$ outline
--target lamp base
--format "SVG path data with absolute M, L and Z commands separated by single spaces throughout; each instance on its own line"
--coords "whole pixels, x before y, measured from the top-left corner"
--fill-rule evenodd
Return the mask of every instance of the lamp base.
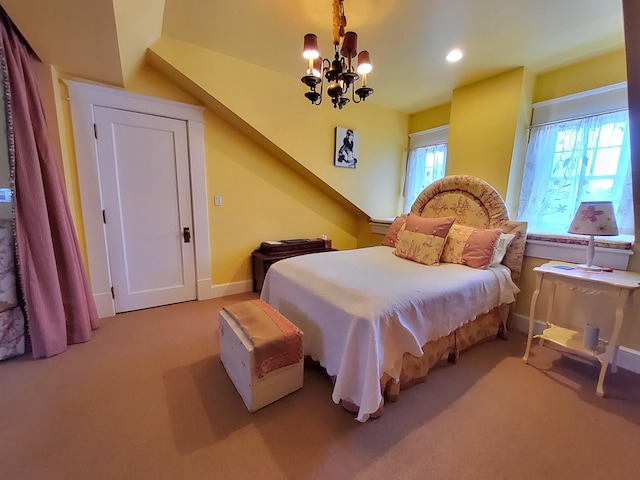
M 580 264 L 575 267 L 581 270 L 594 272 L 598 272 L 603 270 L 603 267 L 598 266 L 594 265 Z

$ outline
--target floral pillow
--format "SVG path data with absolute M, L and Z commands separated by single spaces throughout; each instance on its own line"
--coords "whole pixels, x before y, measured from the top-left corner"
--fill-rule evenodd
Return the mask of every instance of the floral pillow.
M 502 232 L 498 229 L 484 229 L 454 224 L 451 228 L 442 252 L 441 261 L 451 263 L 466 265 L 473 268 L 484 269 L 490 265 L 492 260 L 496 243 Z
M 382 245 L 393 247 L 395 247 L 397 242 L 397 237 L 400 230 L 404 225 L 407 217 L 406 213 L 401 215 L 396 217 L 392 223 L 389 229 L 382 242 Z
M 403 258 L 427 265 L 437 265 L 439 261 L 449 230 L 455 219 L 454 217 L 432 218 L 421 217 L 410 213 L 404 225 L 398 233 L 396 247 L 393 253 L 397 256 Z

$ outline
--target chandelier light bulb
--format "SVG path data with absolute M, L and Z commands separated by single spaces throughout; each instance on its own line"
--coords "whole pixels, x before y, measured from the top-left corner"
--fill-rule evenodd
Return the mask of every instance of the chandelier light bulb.
M 317 58 L 313 60 L 313 64 L 312 71 L 309 73 L 321 79 L 323 67 L 323 60 L 319 55 Z

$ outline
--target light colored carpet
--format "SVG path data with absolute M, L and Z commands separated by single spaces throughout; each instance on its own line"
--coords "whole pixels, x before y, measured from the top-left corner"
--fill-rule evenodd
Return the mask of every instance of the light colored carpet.
M 432 371 L 425 383 L 402 391 L 399 402 L 386 405 L 383 417 L 363 424 L 331 401 L 331 382 L 321 368 L 305 368 L 304 388 L 253 414 L 248 413 L 220 363 L 217 314 L 222 305 L 257 297 L 251 293 L 207 301 L 188 303 L 122 314 L 104 321 L 89 343 L 72 346 L 64 354 L 45 360 L 33 360 L 26 356 L 0 362 L 0 480 L 114 479 L 426 479 L 640 479 L 640 377 L 623 370 L 606 378 L 604 399 L 595 396 L 598 367 L 549 348 L 533 347 L 530 366 L 521 362 L 526 338 L 514 332 L 508 341 L 499 340 L 480 345 L 462 355 L 457 365 L 445 365 Z

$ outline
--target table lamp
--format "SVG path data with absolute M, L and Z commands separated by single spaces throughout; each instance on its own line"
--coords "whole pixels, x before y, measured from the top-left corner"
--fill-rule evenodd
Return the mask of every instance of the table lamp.
M 612 201 L 591 201 L 581 203 L 569 228 L 567 233 L 585 235 L 589 235 L 589 240 L 587 250 L 587 260 L 586 264 L 578 265 L 578 268 L 590 271 L 601 271 L 602 267 L 592 265 L 595 251 L 594 242 L 594 235 L 603 236 L 611 236 L 618 235 L 618 229 L 615 218 Z

